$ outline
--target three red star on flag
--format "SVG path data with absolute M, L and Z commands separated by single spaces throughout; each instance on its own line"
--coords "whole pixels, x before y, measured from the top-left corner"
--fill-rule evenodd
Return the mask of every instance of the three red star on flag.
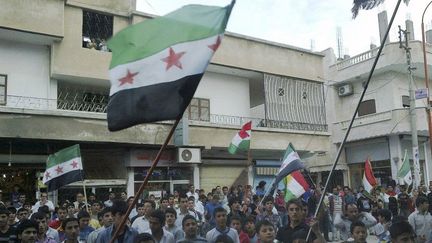
M 73 168 L 78 168 L 78 163 L 75 161 L 74 161 L 69 165 L 72 165 Z
M 216 51 L 220 45 L 221 44 L 221 40 L 220 36 L 218 36 L 216 41 L 217 42 L 211 45 L 209 45 L 207 46 L 215 52 L 216 52 Z
M 166 58 L 161 59 L 162 61 L 167 63 L 166 70 L 170 69 L 173 66 L 175 66 L 181 69 L 182 69 L 182 65 L 180 61 L 180 58 L 187 52 L 180 52 L 176 53 L 170 46 L 169 51 L 169 56 L 165 57 Z
M 120 83 L 119 86 L 121 86 L 127 83 L 132 84 L 133 84 L 133 80 L 134 76 L 135 76 L 139 73 L 137 72 L 133 73 L 132 74 L 128 68 L 126 76 L 122 78 L 119 79 Z
M 58 174 L 64 173 L 63 172 L 63 168 L 59 166 L 55 169 L 57 173 Z

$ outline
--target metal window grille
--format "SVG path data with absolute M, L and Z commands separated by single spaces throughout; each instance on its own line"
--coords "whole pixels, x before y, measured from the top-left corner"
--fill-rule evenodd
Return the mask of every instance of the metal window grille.
M 109 51 L 106 45 L 106 41 L 113 35 L 113 16 L 103 14 L 94 12 L 88 11 L 83 10 L 82 43 L 82 47 L 104 51 Z
M 300 130 L 316 130 L 311 128 L 317 125 L 319 126 L 326 127 L 326 123 L 325 104 L 323 90 L 323 84 L 310 81 L 265 74 L 264 79 L 266 118 L 271 123 L 270 127 L 277 127 Z
M 69 110 L 83 111 L 90 112 L 98 112 L 105 113 L 106 111 L 109 98 L 108 91 L 93 89 L 95 90 L 90 90 L 80 89 L 79 87 L 67 86 L 59 85 L 58 90 L 57 107 L 58 109 Z

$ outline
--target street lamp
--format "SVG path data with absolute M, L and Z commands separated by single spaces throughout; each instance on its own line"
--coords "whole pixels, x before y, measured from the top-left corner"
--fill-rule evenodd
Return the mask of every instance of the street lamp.
M 425 83 L 428 95 L 427 96 L 427 110 L 426 108 L 428 125 L 429 135 L 429 142 L 431 149 L 431 153 L 432 151 L 432 127 L 431 120 L 430 103 L 429 84 L 427 61 L 426 54 L 425 39 L 424 18 L 425 13 L 428 8 L 432 3 L 432 1 L 430 1 L 425 8 L 422 15 L 421 25 L 422 39 L 422 45 L 423 53 L 424 65 L 425 79 Z

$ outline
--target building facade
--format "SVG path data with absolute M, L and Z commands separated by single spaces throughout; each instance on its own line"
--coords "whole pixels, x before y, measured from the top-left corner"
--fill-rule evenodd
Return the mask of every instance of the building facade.
M 400 48 L 398 42 L 390 42 L 385 45 L 359 110 L 341 157 L 340 162 L 349 166 L 349 184 L 356 189 L 362 185 L 362 179 L 364 171 L 364 162 L 369 158 L 371 162 L 375 176 L 380 184 L 385 186 L 393 182 L 400 183 L 397 174 L 406 152 L 413 170 L 412 143 L 409 110 L 409 76 L 405 50 Z M 344 137 L 375 58 L 378 52 L 378 48 L 374 47 L 370 50 L 358 55 L 340 60 L 336 60 L 332 50 L 326 50 L 326 61 L 330 66 L 326 72 L 328 97 L 327 115 L 335 152 Z M 415 100 L 417 121 L 421 183 L 427 185 L 431 179 L 430 173 L 432 172 L 426 108 L 430 106 L 424 98 Z M 408 44 L 411 48 L 412 66 L 417 68 L 412 72 L 416 90 L 425 88 L 422 50 L 420 41 L 410 40 Z M 430 54 L 431 45 L 427 44 L 428 61 L 432 58 Z
M 135 10 L 134 2 L 124 1 L 25 0 L 15 1 L 0 0 L 0 64 L 0 170 L 3 174 L 0 186 L 5 193 L 11 192 L 14 184 L 20 185 L 27 193 L 44 188 L 40 181 L 48 155 L 70 145 L 80 144 L 84 166 L 84 178 L 88 189 L 104 197 L 111 191 L 125 190 L 132 196 L 137 190 L 172 125 L 170 121 L 138 125 L 118 132 L 109 132 L 106 123 L 106 107 L 109 97 L 108 65 L 112 56 L 105 43 L 112 35 L 131 24 L 147 20 L 152 17 Z M 151 179 L 146 192 L 160 196 L 164 193 L 185 189 L 191 184 L 209 191 L 217 185 L 255 184 L 260 180 L 271 180 L 288 144 L 292 142 L 305 159 L 315 178 L 321 178 L 321 171 L 329 168 L 331 144 L 326 119 L 323 78 L 324 74 L 324 55 L 294 47 L 252 38 L 228 32 L 204 76 L 192 102 L 185 113 L 182 135 L 187 137 L 180 145 L 171 141 Z M 246 154 L 230 155 L 226 150 L 232 138 L 244 122 L 253 120 L 253 127 L 250 157 Z M 61 199 L 72 198 L 75 192 L 81 190 L 82 183 L 78 182 L 58 191 Z M 181 155 L 186 148 L 191 153 L 184 159 Z M 35 195 L 29 195 L 33 200 Z

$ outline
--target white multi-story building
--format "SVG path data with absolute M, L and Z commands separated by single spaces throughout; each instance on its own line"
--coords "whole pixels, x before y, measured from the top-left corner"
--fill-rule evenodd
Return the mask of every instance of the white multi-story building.
M 111 54 L 106 48 L 105 41 L 115 33 L 131 24 L 147 20 L 150 16 L 134 10 L 134 2 L 113 0 L 101 1 L 79 0 L 22 0 L 16 1 L 0 0 L 0 125 L 0 186 L 4 193 L 11 192 L 13 184 L 18 184 L 28 193 L 40 188 L 39 173 L 45 170 L 46 155 L 73 144 L 80 144 L 84 166 L 84 176 L 88 187 L 103 198 L 110 189 L 126 190 L 130 196 L 136 191 L 173 123 L 167 122 L 143 124 L 114 133 L 108 132 L 105 114 L 109 91 L 108 70 Z M 184 189 L 190 184 L 208 191 L 217 185 L 253 184 L 260 180 L 270 180 L 280 165 L 280 160 L 289 142 L 293 143 L 316 177 L 321 179 L 321 172 L 329 169 L 330 134 L 327 130 L 323 82 L 324 70 L 324 55 L 306 50 L 252 38 L 231 33 L 227 33 L 221 46 L 204 76 L 192 102 L 186 113 L 189 119 L 188 138 L 184 147 L 192 152 L 193 163 L 184 163 L 181 153 L 182 149 L 172 143 L 164 153 L 158 167 L 152 176 L 147 192 L 156 193 Z M 253 127 L 250 160 L 246 154 L 229 155 L 226 148 L 242 123 L 253 119 Z M 80 183 L 76 183 L 58 192 L 64 199 L 80 189 Z
M 405 151 L 413 167 L 411 132 L 409 110 L 409 79 L 407 62 L 405 50 L 399 47 L 399 42 L 388 42 L 384 48 L 365 96 L 361 105 L 340 160 L 341 164 L 347 164 L 349 168 L 349 184 L 356 189 L 361 186 L 364 169 L 364 162 L 370 157 L 374 173 L 381 184 L 386 185 L 392 180 L 399 184 L 397 173 L 402 163 Z M 331 49 L 325 51 L 329 68 L 326 72 L 327 86 L 327 116 L 335 152 L 343 139 L 358 102 L 378 50 L 376 46 L 368 51 L 352 57 L 347 57 L 341 60 L 336 59 Z M 428 131 L 426 107 L 428 107 L 427 99 L 417 99 L 416 108 L 421 180 L 426 186 L 431 179 L 432 167 Z M 412 39 L 408 44 L 411 48 L 412 66 L 416 68 L 412 71 L 416 89 L 425 88 L 425 78 L 423 64 L 422 43 Z M 431 44 L 427 44 L 427 56 L 430 69 L 431 52 L 432 48 Z

